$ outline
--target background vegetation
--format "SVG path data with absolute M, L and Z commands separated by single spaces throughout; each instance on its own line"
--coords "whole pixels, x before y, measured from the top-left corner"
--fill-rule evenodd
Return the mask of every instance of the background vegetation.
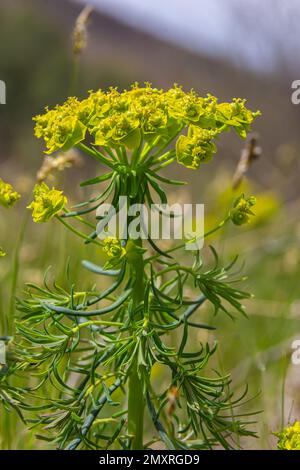
M 276 439 L 270 434 L 291 420 L 300 419 L 299 387 L 300 383 L 299 369 L 290 362 L 292 340 L 300 338 L 299 295 L 300 256 L 299 251 L 300 224 L 298 217 L 300 205 L 298 184 L 300 140 L 298 130 L 298 108 L 290 103 L 290 70 L 273 72 L 255 73 L 236 63 L 197 54 L 154 38 L 142 31 L 134 30 L 102 14 L 93 13 L 90 25 L 89 42 L 79 68 L 76 93 L 81 95 L 89 89 L 114 85 L 125 87 L 134 80 L 151 81 L 160 87 L 177 82 L 204 94 L 209 91 L 225 99 L 237 96 L 248 97 L 250 108 L 260 108 L 263 114 L 256 126 L 264 153 L 253 165 L 239 190 L 253 193 L 258 197 L 257 216 L 248 227 L 219 233 L 212 241 L 227 260 L 240 252 L 240 263 L 248 277 L 247 288 L 256 298 L 247 302 L 248 320 L 240 317 L 233 322 L 220 314 L 216 321 L 220 331 L 214 335 L 220 341 L 217 366 L 225 371 L 232 370 L 235 387 L 241 387 L 247 382 L 252 396 L 260 390 L 260 395 L 249 403 L 249 410 L 261 409 L 256 427 L 260 438 L 243 443 L 245 448 L 274 448 Z M 7 105 L 0 107 L 0 176 L 14 184 L 23 197 L 13 211 L 0 210 L 0 244 L 8 254 L 0 262 L 0 335 L 12 334 L 15 311 L 12 296 L 21 294 L 26 281 L 42 283 L 45 271 L 50 266 L 49 276 L 55 276 L 62 285 L 65 281 L 65 259 L 69 257 L 73 281 L 89 286 L 94 280 L 80 267 L 80 259 L 91 256 L 91 248 L 80 243 L 55 222 L 43 227 L 34 226 L 27 218 L 26 205 L 35 182 L 35 175 L 42 162 L 42 151 L 33 136 L 31 117 L 47 104 L 52 105 L 64 99 L 71 91 L 73 68 L 71 32 L 81 6 L 60 0 L 4 1 L 0 5 L 0 79 L 5 80 L 8 88 Z M 213 164 L 191 175 L 178 167 L 180 177 L 192 180 L 191 193 L 181 190 L 173 196 L 177 200 L 206 203 L 206 222 L 208 226 L 221 217 L 235 196 L 232 190 L 232 177 L 241 152 L 239 139 L 225 138 L 224 146 Z M 28 433 L 15 413 L 1 410 L 0 425 L 0 447 L 24 449 L 45 447 L 46 443 L 36 440 L 34 430 Z M 78 181 L 93 174 L 93 165 L 88 161 L 82 161 L 79 166 L 55 174 L 52 181 L 62 186 L 71 200 L 84 199 L 83 190 L 75 189 Z M 157 368 L 157 382 L 164 379 Z

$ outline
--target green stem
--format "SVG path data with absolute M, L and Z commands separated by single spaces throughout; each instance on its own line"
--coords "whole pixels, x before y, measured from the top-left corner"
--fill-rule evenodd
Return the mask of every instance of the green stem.
M 143 151 L 141 153 L 139 163 L 142 164 L 148 156 L 152 149 L 157 145 L 161 138 L 161 136 L 157 136 L 151 143 L 147 142 L 144 147 Z
M 211 235 L 222 228 L 223 228 L 226 223 L 231 219 L 228 215 L 227 217 L 220 222 L 216 227 L 205 233 L 204 233 L 203 237 L 204 239 Z M 196 242 L 199 237 L 199 236 L 194 237 L 194 238 L 167 250 L 164 251 L 165 254 L 169 254 L 180 249 L 185 247 L 186 243 L 192 242 L 190 243 Z M 159 258 L 159 255 L 154 255 L 150 257 L 146 259 L 145 258 L 145 263 L 147 263 Z
M 82 143 L 79 143 L 76 147 L 83 152 L 92 157 L 103 163 L 105 165 L 106 165 L 112 169 L 114 169 L 114 166 L 112 162 L 99 151 L 91 148 L 88 146 Z
M 8 329 L 7 333 L 12 335 L 13 331 L 14 321 L 15 303 L 16 299 L 15 299 L 17 287 L 19 273 L 20 259 L 20 253 L 23 243 L 27 225 L 29 218 L 29 211 L 26 211 L 22 221 L 18 239 L 16 245 L 13 261 L 12 283 L 11 286 L 10 299 L 9 314 L 7 322 L 8 324 Z
M 128 432 L 132 437 L 131 450 L 143 450 L 143 436 L 145 400 L 143 390 L 143 381 L 141 376 L 139 373 L 137 360 L 135 360 L 129 378 L 128 410 Z M 133 301 L 134 307 L 139 305 L 143 301 L 144 293 L 144 266 L 143 255 L 140 253 L 135 253 L 132 265 L 135 272 L 135 278 L 136 280 L 133 292 Z M 138 247 L 142 246 L 141 239 L 134 242 Z M 142 312 L 137 320 L 140 320 L 143 316 Z
M 152 170 L 156 172 L 164 168 L 172 163 L 176 160 L 176 157 L 175 156 L 171 158 L 157 166 L 152 169 Z
M 83 239 L 99 246 L 102 247 L 101 243 L 100 243 L 96 240 L 90 238 L 86 235 L 75 228 L 70 224 L 65 221 L 61 216 L 56 216 L 57 219 L 66 227 L 73 233 L 79 237 Z

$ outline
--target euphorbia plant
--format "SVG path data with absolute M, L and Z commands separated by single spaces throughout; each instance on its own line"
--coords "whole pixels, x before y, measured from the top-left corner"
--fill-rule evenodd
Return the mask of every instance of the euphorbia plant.
M 0 178 L 0 206 L 1 206 L 7 209 L 11 207 L 19 200 L 20 196 L 13 188 L 10 184 L 5 182 Z M 1 247 L 0 248 L 0 257 L 4 257 L 5 253 Z
M 130 204 L 138 203 L 151 205 L 155 200 L 165 205 L 168 199 L 164 186 L 183 184 L 160 175 L 161 170 L 174 162 L 195 170 L 212 158 L 217 149 L 215 141 L 224 132 L 233 129 L 244 139 L 256 114 L 248 110 L 244 101 L 236 99 L 229 103 L 219 103 L 214 96 L 200 97 L 193 91 L 186 93 L 177 85 L 165 92 L 147 84 L 142 88 L 136 84 L 128 91 L 119 92 L 115 89 L 93 92 L 83 101 L 71 97 L 63 104 L 36 117 L 36 136 L 44 139 L 49 155 L 76 147 L 108 169 L 105 173 L 83 182 L 83 186 L 106 184 L 96 196 L 68 210 L 66 198 L 61 191 L 43 184 L 36 187 L 34 201 L 30 206 L 35 222 L 44 222 L 54 216 L 87 243 L 95 243 L 107 258 L 105 266 L 99 266 L 96 260 L 83 261 L 83 267 L 95 274 L 97 288 L 91 291 L 82 291 L 73 286 L 69 292 L 55 284 L 53 288 L 30 285 L 27 298 L 17 301 L 22 315 L 16 326 L 16 353 L 18 360 L 10 371 L 37 377 L 35 382 L 18 401 L 19 409 L 36 411 L 36 418 L 30 418 L 31 424 L 42 429 L 42 438 L 53 442 L 56 447 L 65 449 L 88 448 L 140 449 L 150 447 L 144 437 L 144 418 L 146 410 L 157 434 L 152 443 L 160 439 L 168 449 L 207 449 L 217 445 L 229 448 L 237 446 L 234 437 L 252 435 L 240 413 L 235 417 L 233 409 L 241 404 L 242 397 L 234 398 L 230 389 L 230 378 L 210 370 L 209 361 L 217 348 L 208 344 L 189 344 L 189 332 L 193 329 L 214 329 L 200 320 L 201 305 L 211 303 L 215 313 L 220 310 L 229 314 L 244 311 L 241 301 L 250 295 L 235 288 L 229 272 L 232 266 L 221 267 L 214 249 L 216 263 L 213 268 L 205 267 L 200 251 L 194 251 L 191 265 L 185 265 L 176 260 L 175 254 L 182 244 L 164 250 L 152 240 L 107 238 L 101 241 L 97 236 L 97 209 L 108 200 L 119 211 L 119 196 L 127 196 Z M 216 229 L 231 221 L 238 225 L 248 221 L 255 199 L 241 196 Z M 157 393 L 151 375 L 155 364 L 159 364 L 164 371 L 165 389 Z M 171 346 L 168 338 L 176 329 L 181 336 L 179 343 Z M 101 288 L 101 280 L 105 277 L 112 278 L 109 287 Z M 90 231 L 78 230 L 71 221 L 81 224 Z M 40 404 L 31 405 L 31 397 L 39 397 Z M 59 390 L 49 397 L 49 388 Z

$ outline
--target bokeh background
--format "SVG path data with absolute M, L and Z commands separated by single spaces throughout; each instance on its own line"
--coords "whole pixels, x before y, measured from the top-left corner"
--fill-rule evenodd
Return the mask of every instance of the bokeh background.
M 215 321 L 218 327 L 216 337 L 220 343 L 216 365 L 224 371 L 231 371 L 236 389 L 248 382 L 250 396 L 261 392 L 248 406 L 249 410 L 263 410 L 256 418 L 259 439 L 244 442 L 246 448 L 274 448 L 277 442 L 272 433 L 288 422 L 300 418 L 300 367 L 291 364 L 292 341 L 300 338 L 300 255 L 299 250 L 300 228 L 299 213 L 300 107 L 291 103 L 291 82 L 300 78 L 300 38 L 298 33 L 300 6 L 297 0 L 285 2 L 278 0 L 143 0 L 93 0 L 88 3 L 94 7 L 87 24 L 88 36 L 87 46 L 76 62 L 72 52 L 72 32 L 77 18 L 85 3 L 71 0 L 0 0 L 0 78 L 7 84 L 7 105 L 0 105 L 0 176 L 13 184 L 23 197 L 13 211 L 0 210 L 0 244 L 8 254 L 0 263 L 0 335 L 12 334 L 15 311 L 12 297 L 21 295 L 25 281 L 42 283 L 45 270 L 50 266 L 58 282 L 64 283 L 66 259 L 70 259 L 73 281 L 85 285 L 91 281 L 80 267 L 80 259 L 94 254 L 54 222 L 44 227 L 34 226 L 28 218 L 27 204 L 43 159 L 42 148 L 33 136 L 32 116 L 41 112 L 46 105 L 52 106 L 74 93 L 83 97 L 88 90 L 112 86 L 127 87 L 133 82 L 149 81 L 159 87 L 169 87 L 175 82 L 204 95 L 209 92 L 226 101 L 234 97 L 246 98 L 251 109 L 260 109 L 263 115 L 254 124 L 262 154 L 251 166 L 240 187 L 233 192 L 232 179 L 244 145 L 235 135 L 228 135 L 220 142 L 219 151 L 212 163 L 196 172 L 187 172 L 180 166 L 172 168 L 173 174 L 187 179 L 190 183 L 189 189 L 173 195 L 177 200 L 206 203 L 206 226 L 212 225 L 223 217 L 231 203 L 241 192 L 255 194 L 258 199 L 255 218 L 247 227 L 228 229 L 211 239 L 225 260 L 230 260 L 237 253 L 247 277 L 246 286 L 255 296 L 247 305 L 248 319 L 238 318 L 234 321 L 219 315 Z M 26 448 L 45 447 L 21 423 L 14 413 L 1 410 L 0 427 L 0 448 Z M 93 174 L 93 163 L 76 157 L 74 166 L 52 176 L 52 182 L 64 187 L 71 201 L 84 197 L 84 193 L 76 189 L 80 180 Z

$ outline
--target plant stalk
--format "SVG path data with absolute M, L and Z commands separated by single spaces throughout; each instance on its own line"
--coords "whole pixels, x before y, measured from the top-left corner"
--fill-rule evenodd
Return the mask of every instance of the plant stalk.
M 131 446 L 131 450 L 142 450 L 143 448 L 144 409 L 145 405 L 145 400 L 143 390 L 143 381 L 138 369 L 137 359 L 133 365 L 129 378 L 128 401 L 128 431 L 129 435 L 133 436 Z M 143 301 L 144 293 L 144 262 L 142 253 L 135 253 L 132 261 L 132 265 L 135 272 L 135 278 L 136 280 L 133 292 L 133 307 L 136 307 L 139 303 Z M 138 247 L 142 247 L 142 241 L 140 240 L 133 241 Z M 141 311 L 139 320 L 144 315 Z

